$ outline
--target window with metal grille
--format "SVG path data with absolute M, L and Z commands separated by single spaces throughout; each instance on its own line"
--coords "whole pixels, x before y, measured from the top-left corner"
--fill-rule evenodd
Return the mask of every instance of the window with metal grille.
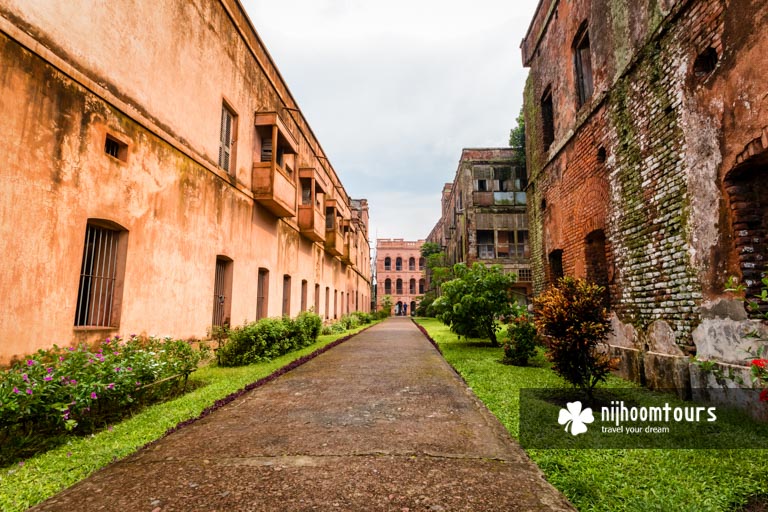
M 577 90 L 578 106 L 580 107 L 593 95 L 593 83 L 589 35 L 586 20 L 581 26 L 578 31 L 573 43 Z
M 108 227 L 89 221 L 86 230 L 74 324 L 77 327 L 118 327 L 123 275 L 124 271 L 127 231 Z
M 233 111 L 229 109 L 226 105 L 222 106 L 220 139 L 219 158 L 218 165 L 228 173 L 231 173 L 231 165 L 233 158 L 233 144 L 235 139 L 236 121 L 236 116 Z
M 390 257 L 386 257 L 384 261 L 384 268 L 386 271 L 390 271 L 391 269 L 391 259 Z
M 122 161 L 127 161 L 127 155 L 128 145 L 120 141 L 111 135 L 107 134 L 105 138 L 105 144 L 104 149 L 105 153 L 109 155 Z
M 284 316 L 290 316 L 291 287 L 291 275 L 284 275 L 283 280 L 283 291 L 282 314 Z
M 397 279 L 396 282 L 396 294 L 401 295 L 403 294 L 403 283 L 402 279 Z
M 425 281 L 424 279 L 420 279 L 419 282 L 419 294 L 424 294 L 425 290 Z
M 411 279 L 409 282 L 409 294 L 414 295 L 416 294 L 416 281 L 415 279 Z
M 409 258 L 409 271 L 414 271 L 416 270 L 415 265 L 415 259 L 416 258 L 413 257 Z
M 266 318 L 268 315 L 269 271 L 264 268 L 260 268 L 258 272 L 257 293 L 257 307 L 256 318 L 259 319 Z
M 308 289 L 308 283 L 306 280 L 302 280 L 301 285 L 301 312 L 307 311 Z
M 522 268 L 517 270 L 518 280 L 518 281 L 523 282 L 531 282 L 532 280 L 532 270 L 528 268 Z
M 397 259 L 396 257 L 395 270 L 398 271 L 402 271 L 402 258 L 398 257 Z
M 214 297 L 212 325 L 217 326 L 229 325 L 230 321 L 231 301 L 232 275 L 232 260 L 224 256 L 218 256 L 216 260 L 216 265 L 214 283 Z
M 319 284 L 315 284 L 314 299 L 314 312 L 318 314 L 319 316 L 320 312 L 320 286 Z
M 385 281 L 384 286 L 384 293 L 388 295 L 392 293 L 392 283 L 391 279 L 387 278 Z
M 329 317 L 329 312 L 330 292 L 330 288 L 326 286 L 325 291 L 325 318 L 328 319 Z

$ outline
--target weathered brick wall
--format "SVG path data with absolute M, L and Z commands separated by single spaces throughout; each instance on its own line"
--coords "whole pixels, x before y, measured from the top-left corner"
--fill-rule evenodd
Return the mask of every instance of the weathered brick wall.
M 768 145 L 762 143 L 768 118 L 766 57 L 768 42 L 763 26 L 768 19 L 768 5 L 762 2 L 713 0 L 654 1 L 630 3 L 605 0 L 561 2 L 550 11 L 546 31 L 534 46 L 530 40 L 523 45 L 525 62 L 532 68 L 525 91 L 527 146 L 530 179 L 529 207 L 535 291 L 540 292 L 551 282 L 550 252 L 562 250 L 564 274 L 587 278 L 601 273 L 608 283 L 614 320 L 614 344 L 670 356 L 698 353 L 737 363 L 745 358 L 739 332 L 746 325 L 722 289 L 728 274 L 756 280 L 761 272 L 759 250 L 764 228 L 746 232 L 741 217 L 765 223 L 765 202 L 745 193 L 765 186 L 766 178 L 754 177 L 731 184 L 725 177 L 736 165 L 768 158 L 760 155 Z M 594 95 L 580 109 L 574 98 L 573 37 L 582 21 L 588 19 L 594 76 Z M 555 140 L 547 150 L 543 144 L 540 100 L 546 88 L 551 87 L 555 114 Z M 594 247 L 602 232 L 605 236 L 605 260 L 601 260 Z M 707 51 L 716 54 L 712 69 L 699 65 Z M 532 26 L 545 26 L 539 19 Z

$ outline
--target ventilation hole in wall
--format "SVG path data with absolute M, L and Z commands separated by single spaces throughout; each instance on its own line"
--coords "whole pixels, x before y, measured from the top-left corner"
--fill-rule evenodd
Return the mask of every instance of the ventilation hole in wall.
M 605 148 L 601 146 L 598 150 L 597 155 L 597 159 L 598 163 L 603 163 L 606 161 L 607 153 Z
M 542 199 L 540 205 L 540 209 L 541 211 L 545 211 L 547 206 L 547 203 L 546 199 Z
M 674 111 L 674 107 L 670 105 L 668 105 L 664 110 L 665 115 L 669 115 L 673 113 Z
M 718 61 L 718 55 L 716 49 L 709 47 L 698 55 L 694 62 L 694 74 L 697 79 L 702 79 L 714 71 Z
M 105 140 L 105 144 L 104 149 L 105 153 L 109 155 L 122 161 L 127 161 L 127 155 L 128 145 L 120 141 L 108 134 L 107 133 Z

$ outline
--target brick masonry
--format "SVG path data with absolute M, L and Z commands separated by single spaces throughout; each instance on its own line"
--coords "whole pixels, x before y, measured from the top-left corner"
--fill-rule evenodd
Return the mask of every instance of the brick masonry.
M 768 39 L 763 28 L 768 18 L 768 4 L 762 2 L 711 0 L 666 0 L 628 3 L 609 0 L 543 1 L 538 9 L 522 47 L 524 63 L 531 69 L 525 92 L 531 245 L 535 292 L 541 292 L 552 280 L 552 252 L 561 251 L 564 274 L 604 280 L 607 284 L 614 327 L 611 343 L 619 354 L 640 360 L 636 379 L 656 385 L 686 388 L 690 370 L 678 359 L 693 355 L 743 366 L 747 357 L 741 332 L 750 327 L 767 328 L 746 315 L 723 288 L 728 276 L 738 276 L 755 292 L 766 269 L 766 179 L 768 109 L 766 72 Z M 594 93 L 579 106 L 573 41 L 582 26 L 588 27 Z M 548 148 L 545 144 L 541 99 L 547 89 L 552 91 L 555 138 Z M 665 364 L 669 378 L 658 379 Z

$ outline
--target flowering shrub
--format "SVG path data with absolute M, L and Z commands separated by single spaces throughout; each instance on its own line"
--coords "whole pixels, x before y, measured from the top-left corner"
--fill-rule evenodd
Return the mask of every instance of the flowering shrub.
M 196 368 L 201 355 L 185 341 L 132 336 L 127 340 L 116 337 L 103 341 L 96 350 L 84 345 L 67 349 L 56 346 L 50 349 L 41 350 L 13 364 L 10 369 L 0 372 L 0 427 L 7 432 L 14 430 L 71 430 L 83 423 L 95 423 L 103 413 L 129 406 L 145 393 L 148 385 L 176 375 L 186 376 Z

